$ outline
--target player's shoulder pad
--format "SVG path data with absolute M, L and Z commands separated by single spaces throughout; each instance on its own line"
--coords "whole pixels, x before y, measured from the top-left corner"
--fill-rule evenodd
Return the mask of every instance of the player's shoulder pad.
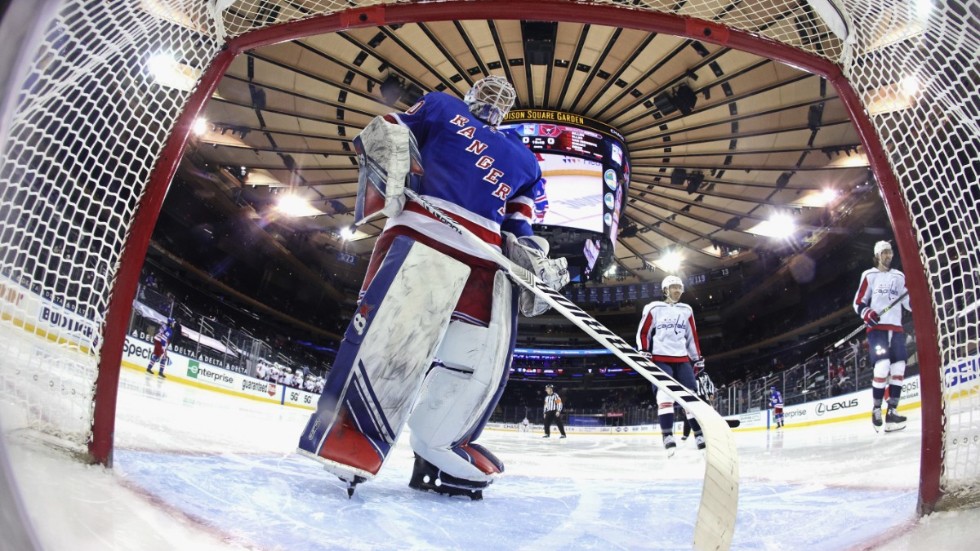
M 680 307 L 689 311 L 693 314 L 693 309 L 689 304 L 685 303 L 678 302 L 675 306 Z

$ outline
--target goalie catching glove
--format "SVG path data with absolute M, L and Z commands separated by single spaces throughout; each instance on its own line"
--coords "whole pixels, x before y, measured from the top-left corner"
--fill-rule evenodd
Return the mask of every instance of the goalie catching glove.
M 406 202 L 405 187 L 417 192 L 423 172 L 420 155 L 415 137 L 407 127 L 387 122 L 384 117 L 375 117 L 353 141 L 359 168 L 357 197 L 355 202 L 354 225 L 360 225 L 383 215 L 392 217 L 402 212 Z
M 559 290 L 569 282 L 569 277 L 566 258 L 551 259 L 547 256 L 550 249 L 548 242 L 543 238 L 536 236 L 517 237 L 512 234 L 505 232 L 505 253 L 508 258 L 518 265 L 530 271 L 539 279 L 555 291 Z M 547 311 L 550 307 L 546 302 L 527 289 L 522 289 L 519 300 L 520 312 L 527 317 L 537 316 Z

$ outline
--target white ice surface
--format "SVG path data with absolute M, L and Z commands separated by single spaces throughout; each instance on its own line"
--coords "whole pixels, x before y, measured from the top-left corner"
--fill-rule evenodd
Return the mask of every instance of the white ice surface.
M 506 462 L 506 474 L 488 489 L 481 503 L 418 492 L 407 488 L 413 458 L 404 434 L 378 478 L 362 485 L 349 501 L 342 485 L 313 463 L 292 453 L 308 413 L 203 391 L 124 369 L 117 418 L 115 468 L 111 471 L 81 464 L 19 424 L 17 407 L 4 398 L 2 416 L 14 473 L 36 531 L 47 550 L 282 549 L 688 549 L 701 483 L 703 461 L 690 440 L 668 461 L 657 439 L 639 436 L 586 435 L 571 433 L 568 439 L 541 440 L 538 434 L 489 431 L 479 440 Z M 878 435 L 864 422 L 770 433 L 738 433 L 742 483 L 734 549 L 825 549 L 974 550 L 980 541 L 980 510 L 936 514 L 915 523 L 919 446 L 918 415 L 913 411 L 907 431 Z

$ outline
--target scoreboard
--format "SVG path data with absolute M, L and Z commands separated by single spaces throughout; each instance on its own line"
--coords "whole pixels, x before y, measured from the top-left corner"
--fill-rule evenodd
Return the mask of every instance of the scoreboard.
M 515 130 L 524 142 L 532 151 L 562 153 L 582 156 L 601 161 L 604 157 L 601 145 L 604 136 L 600 133 L 584 129 L 562 125 L 541 123 L 522 123 L 514 126 Z
M 536 232 L 549 240 L 552 249 L 568 259 L 570 268 L 577 267 L 581 279 L 601 280 L 601 272 L 611 259 L 618 237 L 619 222 L 625 205 L 630 177 L 629 157 L 623 136 L 613 127 L 580 115 L 550 110 L 517 109 L 509 112 L 500 126 L 501 131 L 514 133 L 537 157 L 543 175 L 541 196 L 547 212 L 535 215 Z

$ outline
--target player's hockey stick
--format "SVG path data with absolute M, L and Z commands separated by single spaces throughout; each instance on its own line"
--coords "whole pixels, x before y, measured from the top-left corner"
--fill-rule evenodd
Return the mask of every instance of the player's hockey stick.
M 484 250 L 517 285 L 532 292 L 610 351 L 672 399 L 683 403 L 683 407 L 697 419 L 703 430 L 706 443 L 706 470 L 700 506 L 694 532 L 694 549 L 729 549 L 733 537 L 738 501 L 739 475 L 737 452 L 733 435 L 724 419 L 710 406 L 644 357 L 629 344 L 559 293 L 541 282 L 535 275 L 512 261 L 412 190 L 406 188 L 405 193 L 439 220 Z
M 839 348 L 841 345 L 857 335 L 863 330 L 867 328 L 866 324 L 861 324 L 850 333 L 838 341 L 833 346 L 834 349 Z M 890 310 L 900 302 L 908 295 L 908 290 L 900 296 L 878 313 L 879 317 Z

